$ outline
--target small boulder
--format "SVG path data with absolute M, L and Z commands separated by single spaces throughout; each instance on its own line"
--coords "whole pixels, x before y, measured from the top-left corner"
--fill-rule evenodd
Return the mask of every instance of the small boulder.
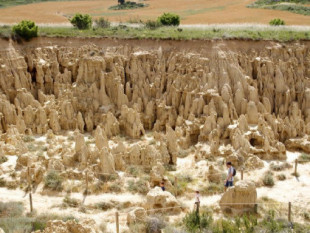
M 227 213 L 238 214 L 242 214 L 242 213 L 254 211 L 255 204 L 257 200 L 257 193 L 255 185 L 256 184 L 252 181 L 246 180 L 242 180 L 237 182 L 235 186 L 228 188 L 228 189 L 223 195 L 221 199 L 219 204 L 223 212 Z
M 253 169 L 260 169 L 264 167 L 264 162 L 258 157 L 254 155 L 251 156 L 247 159 L 245 163 L 245 167 L 252 170 Z
M 180 205 L 176 198 L 169 192 L 168 191 L 164 191 L 159 187 L 155 187 L 155 188 L 149 191 L 147 195 L 146 210 L 151 210 L 155 212 L 162 212 L 176 214 L 180 213 L 181 211 Z
M 213 165 L 210 165 L 208 171 L 206 175 L 208 180 L 209 180 L 209 182 L 213 183 L 217 183 L 221 182 L 222 178 L 222 175 L 220 171 L 216 169 L 215 169 Z

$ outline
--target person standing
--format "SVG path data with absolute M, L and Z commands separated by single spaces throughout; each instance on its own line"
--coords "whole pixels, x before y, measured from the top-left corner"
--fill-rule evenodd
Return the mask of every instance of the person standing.
M 165 185 L 164 181 L 161 181 L 160 186 L 163 192 L 164 190 L 165 192 Z
M 233 179 L 234 173 L 234 169 L 231 162 L 227 162 L 226 165 L 228 169 L 227 179 L 225 181 L 225 193 L 227 189 L 227 188 L 233 186 Z
M 195 193 L 195 198 L 196 212 L 199 213 L 200 203 L 200 194 L 199 190 L 196 190 Z

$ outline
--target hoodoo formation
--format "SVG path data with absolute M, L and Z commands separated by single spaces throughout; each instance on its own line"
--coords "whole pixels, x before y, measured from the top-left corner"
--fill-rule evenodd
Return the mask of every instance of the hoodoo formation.
M 94 183 L 100 178 L 100 174 L 109 175 L 118 174 L 132 164 L 150 168 L 150 188 L 158 186 L 165 173 L 165 165 L 176 165 L 181 152 L 194 147 L 195 161 L 220 157 L 232 162 L 236 168 L 242 166 L 249 169 L 264 166 L 263 160 L 286 160 L 286 150 L 310 151 L 310 49 L 306 44 L 283 44 L 272 42 L 244 42 L 236 48 L 233 41 L 186 42 L 168 41 L 163 42 L 149 41 L 122 41 L 96 44 L 94 39 L 94 44 L 89 43 L 79 46 L 58 44 L 52 45 L 37 44 L 25 45 L 11 45 L 0 53 L 0 156 L 17 156 L 15 169 L 16 175 L 10 178 L 12 182 L 20 183 L 27 181 L 27 167 L 31 168 L 31 174 L 34 184 L 39 185 L 49 170 L 60 171 L 63 178 L 75 180 L 84 180 L 83 171 L 88 171 L 89 193 L 96 193 Z M 169 194 L 161 194 L 160 187 L 149 191 L 148 198 L 158 193 L 163 196 L 160 203 L 152 199 L 146 209 L 151 209 L 155 206 L 179 206 L 178 201 Z M 27 135 L 42 139 L 46 147 L 43 154 L 35 154 L 25 139 Z M 218 183 L 222 180 L 217 167 L 210 166 L 208 179 Z M 62 138 L 64 136 L 71 138 L 71 142 Z M 151 137 L 152 143 L 145 140 Z M 86 137 L 94 138 L 91 142 Z M 168 180 L 167 187 L 172 186 Z M 187 43 L 193 43 L 192 48 Z
M 81 164 L 94 161 L 98 158 L 109 161 L 109 165 L 103 165 L 100 169 L 109 172 L 122 168 L 122 163 L 142 165 L 155 164 L 157 160 L 167 163 L 175 163 L 179 147 L 186 149 L 192 145 L 198 145 L 197 157 L 201 158 L 220 155 L 230 156 L 241 163 L 254 156 L 264 159 L 285 159 L 285 149 L 295 148 L 310 152 L 310 103 L 309 54 L 308 47 L 301 45 L 274 45 L 260 50 L 250 49 L 246 51 L 234 52 L 217 48 L 199 53 L 187 51 L 181 52 L 161 48 L 144 50 L 131 46 L 110 47 L 104 51 L 97 45 L 75 48 L 56 46 L 44 47 L 22 50 L 9 49 L 0 53 L 0 89 L 1 93 L 0 110 L 0 128 L 4 142 L 1 147 L 5 153 L 25 154 L 27 152 L 19 138 L 23 134 L 50 134 L 49 151 L 60 145 L 53 143 L 53 135 L 70 130 L 75 130 L 77 144 L 73 152 L 62 145 L 61 160 L 76 159 Z M 130 138 L 139 139 L 147 131 L 153 131 L 158 144 L 144 147 L 138 143 L 129 147 L 119 143 L 115 148 L 109 148 L 108 140 L 120 134 L 124 134 Z M 96 148 L 89 149 L 80 135 L 85 132 L 94 133 L 96 140 Z M 200 145 L 208 145 L 203 150 L 199 150 Z M 66 167 L 75 163 L 64 163 Z M 98 153 L 103 149 L 104 153 Z

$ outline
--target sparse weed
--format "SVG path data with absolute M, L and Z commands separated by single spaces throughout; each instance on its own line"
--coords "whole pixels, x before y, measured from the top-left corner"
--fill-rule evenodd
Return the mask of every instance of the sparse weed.
M 205 186 L 201 189 L 201 193 L 204 195 L 212 195 L 220 193 L 223 193 L 224 189 L 224 185 L 221 183 L 210 183 L 206 186 Z
M 127 187 L 128 191 L 135 193 L 146 194 L 149 190 L 149 186 L 148 182 L 142 179 L 139 179 L 136 181 L 132 179 L 127 182 Z
M 66 207 L 71 207 L 75 208 L 79 206 L 80 205 L 80 201 L 78 199 L 74 198 L 72 198 L 68 195 L 67 194 L 63 200 L 63 206 Z

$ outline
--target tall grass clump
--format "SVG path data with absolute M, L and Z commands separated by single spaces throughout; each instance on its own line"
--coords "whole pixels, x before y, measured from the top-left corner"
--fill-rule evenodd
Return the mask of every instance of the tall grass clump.
M 162 25 L 159 21 L 153 20 L 147 20 L 145 23 L 145 27 L 152 30 L 156 29 L 162 26 Z
M 111 24 L 108 19 L 103 18 L 105 17 L 100 17 L 100 18 L 95 20 L 95 24 L 97 28 L 108 28 L 112 25 Z

